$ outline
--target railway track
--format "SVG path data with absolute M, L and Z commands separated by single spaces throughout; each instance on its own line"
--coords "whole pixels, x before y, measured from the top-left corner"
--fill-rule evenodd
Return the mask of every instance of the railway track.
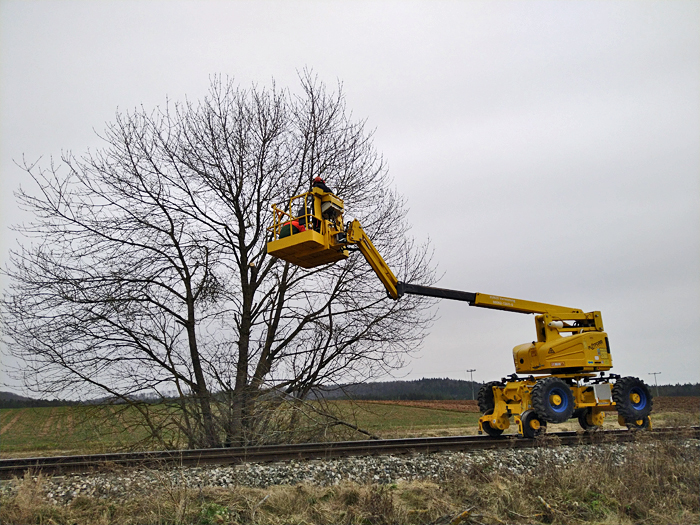
M 325 443 L 311 443 L 206 449 L 63 456 L 0 459 L 0 480 L 22 475 L 28 470 L 50 474 L 82 473 L 108 468 L 140 467 L 161 468 L 176 466 L 225 465 L 251 462 L 270 462 L 290 460 L 326 459 L 352 456 L 427 453 L 446 451 L 461 451 L 504 448 L 529 448 L 543 446 L 565 446 L 617 442 L 628 442 L 637 439 L 639 433 L 626 430 L 612 430 L 592 433 L 563 432 L 548 434 L 536 440 L 509 436 L 494 438 L 486 436 L 466 436 L 352 441 Z M 678 429 L 661 429 L 653 429 L 650 434 L 656 438 L 679 437 Z M 681 436 L 700 439 L 700 427 L 691 427 Z

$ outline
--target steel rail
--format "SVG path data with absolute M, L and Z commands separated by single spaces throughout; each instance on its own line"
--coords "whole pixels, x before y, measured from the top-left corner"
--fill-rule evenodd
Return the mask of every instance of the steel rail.
M 658 437 L 677 437 L 700 438 L 700 427 L 695 426 L 685 430 L 662 428 L 646 432 L 623 430 L 613 430 L 588 433 L 562 432 L 547 434 L 535 439 L 530 439 L 509 435 L 499 437 L 481 436 L 463 436 L 312 443 L 166 451 L 136 452 L 65 456 L 0 459 L 0 480 L 22 475 L 27 471 L 49 474 L 83 473 L 108 468 L 140 467 L 159 468 L 179 466 L 227 465 L 251 462 L 267 462 L 316 459 L 327 459 L 351 456 L 426 453 L 507 448 L 524 448 L 580 445 L 601 443 L 633 441 L 643 434 Z

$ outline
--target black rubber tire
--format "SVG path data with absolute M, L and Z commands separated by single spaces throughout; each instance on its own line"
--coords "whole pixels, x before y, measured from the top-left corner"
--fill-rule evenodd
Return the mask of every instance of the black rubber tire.
M 632 423 L 645 418 L 651 413 L 653 405 L 653 400 L 649 389 L 645 383 L 640 379 L 633 377 L 625 377 L 617 380 L 612 389 L 612 397 L 617 409 L 619 415 L 627 422 Z M 630 397 L 634 394 L 640 395 L 640 402 L 634 403 Z
M 503 434 L 504 430 L 491 427 L 489 423 L 484 422 L 482 425 L 483 429 L 489 436 L 493 437 L 497 437 Z M 493 414 L 493 408 L 484 413 L 484 415 L 489 415 Z
M 493 390 L 494 386 L 502 387 L 504 384 L 498 381 L 493 381 L 485 384 L 480 388 L 477 397 L 478 406 L 481 413 L 486 415 L 487 411 L 495 409 L 495 404 Z
M 650 425 L 650 420 L 649 416 L 645 416 L 639 420 L 641 424 L 637 421 L 631 422 L 627 422 L 626 425 L 629 430 L 634 431 L 645 430 L 649 429 Z
M 523 437 L 528 438 L 534 438 L 538 436 L 546 433 L 547 423 L 539 418 L 536 414 L 534 410 L 530 409 L 531 410 L 527 410 L 520 415 L 521 420 L 523 429 Z M 530 424 L 533 420 L 539 421 L 540 425 L 539 429 L 533 429 Z
M 583 409 L 577 410 L 578 414 L 577 418 L 580 425 L 586 432 L 593 432 L 599 429 L 599 427 L 588 422 L 588 418 L 592 411 L 593 410 L 589 407 Z
M 569 386 L 562 380 L 556 377 L 548 377 L 537 381 L 531 392 L 531 396 L 532 406 L 540 421 L 552 423 L 561 423 L 570 419 L 575 408 L 573 394 Z M 554 395 L 558 395 L 561 401 L 558 405 L 553 404 L 550 398 Z

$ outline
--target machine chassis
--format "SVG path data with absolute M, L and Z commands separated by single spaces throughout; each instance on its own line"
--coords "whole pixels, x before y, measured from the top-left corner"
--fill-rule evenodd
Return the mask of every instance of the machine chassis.
M 479 407 L 483 414 L 479 421 L 479 434 L 485 433 L 491 436 L 498 436 L 511 427 L 511 418 L 518 429 L 518 434 L 524 437 L 532 438 L 544 433 L 548 423 L 562 423 L 570 419 L 577 419 L 584 430 L 591 431 L 602 428 L 607 412 L 618 412 L 618 423 L 631 429 L 651 429 L 649 414 L 653 403 L 651 393 L 641 380 L 631 377 L 622 378 L 614 374 L 597 376 L 590 373 L 571 373 L 540 376 L 519 377 L 514 374 L 507 379 L 485 384 L 479 393 Z

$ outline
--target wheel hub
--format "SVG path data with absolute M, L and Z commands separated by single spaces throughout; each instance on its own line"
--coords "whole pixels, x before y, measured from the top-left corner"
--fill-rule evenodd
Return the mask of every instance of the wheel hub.
M 562 401 L 562 400 L 561 396 L 557 394 L 553 394 L 550 398 L 550 401 L 553 406 L 557 406 L 561 405 Z
M 641 399 L 640 395 L 637 393 L 631 393 L 630 395 L 630 399 L 632 402 L 632 403 L 636 404 L 640 403 Z

